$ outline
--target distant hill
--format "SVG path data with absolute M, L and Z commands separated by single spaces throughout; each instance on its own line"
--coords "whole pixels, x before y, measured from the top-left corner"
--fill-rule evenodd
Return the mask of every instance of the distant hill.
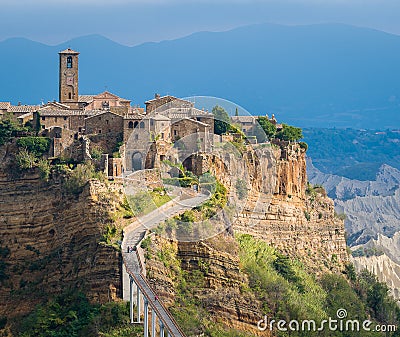
M 383 164 L 389 165 L 400 170 L 400 130 L 370 130 L 311 128 L 305 128 L 303 131 L 304 139 L 309 145 L 307 156 L 312 159 L 313 165 L 323 172 L 363 181 L 374 180 L 376 175 Z
M 398 128 L 400 124 L 400 37 L 375 30 L 336 24 L 293 26 L 263 24 L 238 28 L 227 32 L 201 32 L 176 40 L 144 44 L 132 47 L 123 46 L 98 35 L 88 36 L 72 40 L 57 46 L 49 46 L 23 39 L 10 39 L 0 43 L 0 100 L 10 100 L 14 102 L 37 103 L 58 98 L 58 51 L 70 47 L 81 52 L 80 65 L 80 94 L 100 93 L 106 89 L 141 105 L 156 92 L 178 96 L 207 95 L 225 98 L 239 104 L 254 114 L 276 113 L 278 119 L 301 126 L 308 126 L 372 128 Z

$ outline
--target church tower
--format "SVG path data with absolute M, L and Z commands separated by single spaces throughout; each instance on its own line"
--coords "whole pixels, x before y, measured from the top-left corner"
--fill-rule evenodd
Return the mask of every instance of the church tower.
M 69 48 L 59 53 L 59 102 L 64 104 L 71 105 L 73 107 L 78 106 L 78 58 L 79 52 L 74 51 Z

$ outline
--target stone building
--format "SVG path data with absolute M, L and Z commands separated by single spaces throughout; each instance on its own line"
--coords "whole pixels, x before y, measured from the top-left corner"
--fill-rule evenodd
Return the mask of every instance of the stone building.
M 126 99 L 121 98 L 116 95 L 106 91 L 102 93 L 97 95 L 83 95 L 79 96 L 79 102 L 82 108 L 84 108 L 87 110 L 109 110 L 120 114 L 121 115 L 125 114 L 129 112 L 130 108 L 131 101 Z
M 179 142 L 183 143 L 184 153 L 204 151 L 210 148 L 213 140 L 213 115 L 207 111 L 196 109 L 193 102 L 188 101 L 169 95 L 161 97 L 158 93 L 154 99 L 145 102 L 145 108 L 131 107 L 131 101 L 120 97 L 107 91 L 93 95 L 79 95 L 79 53 L 69 48 L 59 52 L 59 102 L 49 102 L 40 106 L 22 106 L 14 107 L 8 102 L 0 102 L 0 114 L 4 114 L 11 110 L 19 118 L 21 123 L 32 121 L 33 126 L 38 130 L 41 135 L 52 138 L 52 156 L 65 156 L 69 153 L 75 155 L 80 149 L 86 152 L 79 157 L 90 158 L 90 152 L 95 149 L 102 152 L 107 158 L 106 169 L 112 176 L 119 175 L 123 172 L 159 167 L 163 160 L 177 158 L 174 147 L 174 143 Z
M 94 114 L 84 119 L 85 131 L 85 135 L 101 134 L 110 133 L 122 133 L 123 129 L 124 120 L 122 116 L 108 110 L 107 110 Z

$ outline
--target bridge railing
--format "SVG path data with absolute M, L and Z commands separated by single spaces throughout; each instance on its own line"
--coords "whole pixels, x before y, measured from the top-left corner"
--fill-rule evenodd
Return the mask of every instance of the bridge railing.
M 142 240 L 140 240 L 137 246 L 136 252 L 140 268 L 140 270 L 143 280 L 147 285 L 153 292 L 154 293 L 156 293 L 146 278 L 146 274 L 144 262 L 144 252 L 142 247 L 140 246 L 142 242 L 146 237 L 147 231 L 146 232 L 146 233 Z M 159 299 L 158 301 L 159 305 L 162 307 L 168 316 L 182 336 L 186 337 L 185 333 L 184 333 L 175 319 L 169 311 L 163 304 Z M 159 313 L 155 306 L 151 308 L 157 312 L 157 316 Z M 160 314 L 159 318 L 161 319 Z

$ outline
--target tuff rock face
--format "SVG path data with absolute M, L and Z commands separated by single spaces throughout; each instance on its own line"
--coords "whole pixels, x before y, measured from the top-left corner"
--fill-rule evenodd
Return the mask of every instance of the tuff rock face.
M 181 269 L 186 271 L 201 270 L 205 273 L 205 289 L 193 289 L 194 297 L 199 298 L 216 320 L 222 322 L 227 326 L 244 331 L 251 331 L 255 336 L 260 333 L 254 325 L 259 319 L 262 304 L 246 292 L 241 292 L 241 286 L 247 284 L 247 276 L 241 269 L 237 244 L 232 236 L 232 232 L 250 234 L 265 241 L 285 254 L 302 261 L 310 270 L 317 274 L 324 272 L 340 271 L 348 260 L 345 241 L 343 221 L 335 217 L 333 201 L 323 193 L 306 194 L 307 183 L 305 153 L 296 145 L 291 145 L 285 149 L 273 147 L 247 149 L 241 160 L 233 154 L 227 153 L 199 158 L 202 167 L 214 174 L 229 190 L 229 200 L 234 204 L 243 204 L 231 229 L 211 239 L 193 243 L 169 240 L 156 236 L 152 236 L 152 244 L 153 254 L 166 251 L 175 262 L 171 265 L 150 257 L 147 263 L 148 278 L 159 294 L 170 305 L 175 299 L 177 286 L 176 271 Z M 248 192 L 247 200 L 240 200 L 237 195 L 236 179 L 247 180 Z
M 4 174 L 0 174 L 0 245 L 2 253 L 0 257 L 6 265 L 0 288 L 0 315 L 13 316 L 20 315 L 28 312 L 48 295 L 60 293 L 69 288 L 79 288 L 96 302 L 104 302 L 115 299 L 120 295 L 120 253 L 114 248 L 100 243 L 105 226 L 113 221 L 110 215 L 117 205 L 119 193 L 110 189 L 98 181 L 90 181 L 79 196 L 66 194 L 63 190 L 60 181 L 53 179 L 48 182 L 42 181 L 36 172 L 32 171 L 12 180 Z

